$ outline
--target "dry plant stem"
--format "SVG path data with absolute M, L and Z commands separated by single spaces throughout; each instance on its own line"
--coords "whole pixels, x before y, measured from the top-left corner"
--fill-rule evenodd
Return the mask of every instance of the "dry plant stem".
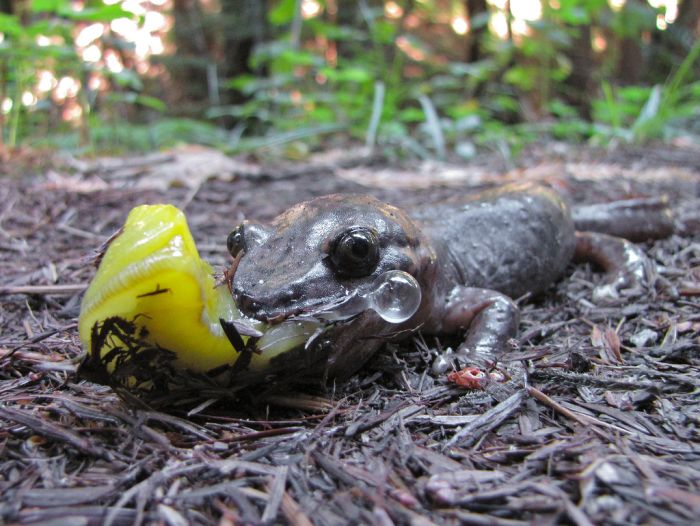
M 87 439 L 80 436 L 73 431 L 47 421 L 43 419 L 25 412 L 8 407 L 4 407 L 0 406 L 0 418 L 20 424 L 29 427 L 36 433 L 46 438 L 68 444 L 89 457 L 98 457 L 108 461 L 113 459 L 111 454 Z
M 313 526 L 313 524 L 306 514 L 305 514 L 296 501 L 288 492 L 284 492 L 281 504 L 281 509 L 287 519 L 292 526 Z
M 31 295 L 35 294 L 40 295 L 71 295 L 82 292 L 87 288 L 87 284 L 68 284 L 64 285 L 31 285 L 8 287 L 0 287 L 0 295 L 9 295 L 18 294 Z
M 529 385 L 526 389 L 529 394 L 544 404 L 548 406 L 569 419 L 573 420 L 583 426 L 598 425 L 628 435 L 633 434 L 631 431 L 609 424 L 587 415 L 576 413 L 564 407 L 542 392 Z M 600 433 L 602 432 L 594 427 L 590 427 L 594 432 Z
M 462 428 L 442 447 L 444 451 L 456 445 L 467 447 L 471 446 L 486 433 L 499 426 L 502 422 L 513 414 L 519 407 L 523 398 L 523 394 L 521 390 L 514 394 L 477 418 Z
M 278 514 L 284 495 L 288 472 L 288 466 L 282 466 L 277 469 L 277 472 L 272 480 L 267 483 L 268 495 L 267 503 L 262 516 L 262 521 L 265 522 L 272 521 Z

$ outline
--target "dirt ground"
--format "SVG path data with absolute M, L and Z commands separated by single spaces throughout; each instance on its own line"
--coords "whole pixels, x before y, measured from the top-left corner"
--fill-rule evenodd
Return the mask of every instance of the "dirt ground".
M 0 187 L 0 524 L 317 524 L 463 524 L 509 526 L 531 524 L 693 524 L 700 515 L 700 231 L 700 152 L 663 147 L 599 151 L 563 145 L 534 147 L 516 162 L 489 155 L 459 166 L 430 162 L 397 165 L 357 151 L 325 153 L 302 164 L 261 164 L 252 159 L 229 159 L 207 150 L 188 148 L 141 158 L 86 160 L 27 157 L 4 164 Z M 388 346 L 346 384 L 308 387 L 272 396 L 259 387 L 229 396 L 211 393 L 167 407 L 136 406 L 109 387 L 81 379 L 75 372 L 83 354 L 76 330 L 81 294 L 96 270 L 88 262 L 90 254 L 121 225 L 131 207 L 141 203 L 170 202 L 184 208 L 202 256 L 220 268 L 230 263 L 224 244 L 229 230 L 244 218 L 269 219 L 295 202 L 331 192 L 367 192 L 400 206 L 410 206 L 512 180 L 539 180 L 554 185 L 576 202 L 598 202 L 632 197 L 667 195 L 674 210 L 686 220 L 684 230 L 670 238 L 642 245 L 657 270 L 644 293 L 611 305 L 594 305 L 590 292 L 602 276 L 586 265 L 576 265 L 540 299 L 522 301 L 521 340 L 509 359 L 522 362 L 528 374 L 497 393 L 461 389 L 429 371 L 435 354 L 455 341 L 420 337 Z

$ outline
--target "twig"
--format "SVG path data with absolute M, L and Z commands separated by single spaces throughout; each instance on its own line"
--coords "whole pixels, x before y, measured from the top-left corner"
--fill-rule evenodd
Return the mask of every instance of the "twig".
M 244 434 L 227 439 L 228 442 L 252 441 L 275 436 L 286 435 L 296 433 L 304 430 L 304 427 L 286 427 L 284 428 L 278 428 Z
M 526 526 L 533 523 L 530 521 L 523 521 L 498 517 L 493 515 L 480 514 L 459 510 L 454 514 L 462 523 L 474 526 Z
M 0 287 L 0 295 L 26 294 L 29 295 L 35 294 L 48 295 L 70 295 L 81 292 L 87 288 L 88 284 L 65 284 L 63 285 L 30 285 L 20 286 Z
M 555 498 L 561 499 L 569 519 L 577 526 L 593 526 L 593 524 L 586 514 L 578 507 L 574 503 L 564 491 L 557 487 L 541 483 L 534 483 L 533 487 L 545 495 Z
M 565 408 L 557 402 L 537 389 L 531 386 L 527 386 L 526 389 L 530 395 L 557 412 L 570 419 L 584 426 L 588 424 L 582 415 L 578 415 L 572 411 Z
M 292 526 L 314 526 L 310 520 L 300 507 L 296 500 L 286 492 L 284 492 L 281 504 L 281 509 L 286 518 Z
M 268 485 L 268 493 L 269 497 L 262 516 L 262 522 L 265 523 L 271 522 L 278 516 L 278 512 L 282 502 L 285 490 L 288 468 L 287 466 L 280 466 L 275 477 Z
M 505 420 L 513 414 L 520 406 L 523 396 L 523 392 L 519 391 L 514 394 L 459 430 L 443 447 L 443 451 L 448 449 L 459 443 L 462 446 L 469 447 L 487 433 L 499 426 Z
M 526 387 L 528 393 L 539 401 L 543 403 L 561 414 L 585 427 L 589 427 L 598 434 L 602 432 L 594 427 L 590 427 L 592 423 L 627 435 L 637 435 L 639 434 L 624 428 L 607 423 L 593 417 L 583 414 L 578 414 L 564 407 L 560 404 L 537 389 L 531 386 Z
M 81 452 L 92 457 L 98 457 L 112 462 L 112 455 L 108 452 L 72 431 L 29 414 L 9 407 L 4 407 L 0 406 L 0 418 L 18 423 L 28 427 L 37 434 L 55 440 L 69 444 Z
M 678 292 L 680 296 L 684 296 L 693 297 L 700 296 L 700 286 L 686 286 L 678 291 Z

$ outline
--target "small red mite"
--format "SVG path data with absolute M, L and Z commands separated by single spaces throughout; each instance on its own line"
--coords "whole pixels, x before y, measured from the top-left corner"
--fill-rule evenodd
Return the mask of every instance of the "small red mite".
M 483 389 L 488 379 L 487 375 L 477 367 L 467 367 L 458 371 L 454 371 L 448 374 L 447 379 L 461 387 L 472 389 Z

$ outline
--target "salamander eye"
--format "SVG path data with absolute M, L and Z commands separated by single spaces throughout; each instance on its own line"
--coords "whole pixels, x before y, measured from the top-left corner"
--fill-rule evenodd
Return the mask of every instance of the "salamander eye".
M 336 237 L 331 244 L 329 254 L 330 260 L 337 274 L 342 277 L 362 277 L 370 275 L 376 267 L 380 259 L 378 235 L 375 230 L 365 227 L 354 226 L 346 230 Z
M 227 240 L 227 248 L 230 254 L 235 258 L 245 249 L 244 224 L 241 224 L 229 233 Z

